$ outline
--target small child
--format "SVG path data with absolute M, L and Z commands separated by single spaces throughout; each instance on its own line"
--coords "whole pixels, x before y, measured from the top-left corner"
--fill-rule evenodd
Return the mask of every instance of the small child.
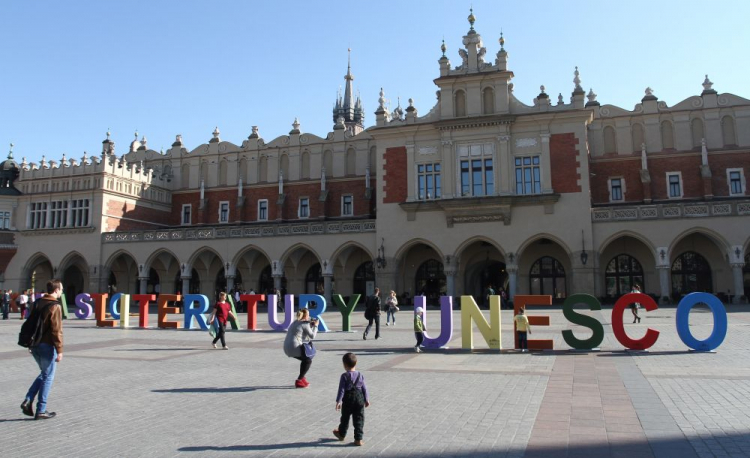
M 424 331 L 426 331 L 426 327 L 424 324 L 423 315 L 423 311 L 422 307 L 417 307 L 414 320 L 414 329 L 415 335 L 417 342 L 414 348 L 417 353 L 421 352 L 420 346 L 422 345 L 424 338 Z
M 528 318 L 525 314 L 525 308 L 521 307 L 518 314 L 514 318 L 516 329 L 518 333 L 518 337 L 519 347 L 522 352 L 528 352 L 527 343 L 527 333 L 530 334 L 531 330 Z
M 346 353 L 343 357 L 343 364 L 346 371 L 341 375 L 336 402 L 336 411 L 341 411 L 341 417 L 339 427 L 333 431 L 333 435 L 340 441 L 344 441 L 349 425 L 349 417 L 352 417 L 354 429 L 354 445 L 359 446 L 363 446 L 363 430 L 365 418 L 365 408 L 370 406 L 368 394 L 364 378 L 360 371 L 356 371 L 357 358 L 354 353 Z

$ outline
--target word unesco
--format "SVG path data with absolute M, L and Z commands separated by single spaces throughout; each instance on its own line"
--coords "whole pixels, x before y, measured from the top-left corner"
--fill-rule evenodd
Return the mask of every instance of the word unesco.
M 107 294 L 94 294 L 82 293 L 75 297 L 76 318 L 88 319 L 94 316 L 98 327 L 131 327 L 129 319 L 131 302 L 138 305 L 139 328 L 148 327 L 149 303 L 157 301 L 158 328 L 208 329 L 205 315 L 209 312 L 209 299 L 205 295 L 191 294 L 185 296 L 164 294 L 158 295 L 142 294 L 131 295 L 118 293 L 109 298 Z M 676 327 L 679 337 L 686 346 L 695 351 L 712 351 L 720 346 L 727 334 L 727 313 L 723 304 L 716 296 L 706 293 L 692 293 L 685 296 L 678 304 L 676 315 Z M 490 349 L 501 349 L 501 329 L 500 296 L 490 296 L 489 322 L 485 317 L 472 296 L 460 296 L 462 349 L 474 349 L 473 332 L 475 325 Z M 575 294 L 568 297 L 562 305 L 563 316 L 571 323 L 590 329 L 591 336 L 584 339 L 576 337 L 571 329 L 562 331 L 563 338 L 567 345 L 578 350 L 596 350 L 605 338 L 603 324 L 592 316 L 581 313 L 575 309 L 576 304 L 585 306 L 591 311 L 602 310 L 601 303 L 593 296 L 586 294 Z M 630 350 L 646 350 L 655 344 L 660 332 L 648 327 L 643 337 L 635 339 L 627 335 L 623 321 L 623 314 L 630 305 L 638 303 L 649 312 L 659 309 L 652 297 L 640 293 L 632 293 L 622 296 L 612 308 L 611 323 L 614 336 L 621 345 Z M 268 325 L 275 331 L 286 331 L 293 319 L 294 295 L 286 295 L 284 301 L 284 320 L 280 321 L 277 311 L 277 299 L 276 295 L 248 294 L 239 297 L 247 306 L 247 330 L 257 330 L 257 310 L 259 302 L 268 302 Z M 442 296 L 440 300 L 440 336 L 431 336 L 426 333 L 423 345 L 428 348 L 443 348 L 453 339 L 453 297 Z M 713 331 L 707 339 L 699 340 L 692 335 L 689 325 L 690 310 L 699 303 L 708 306 L 713 316 Z M 329 328 L 322 316 L 328 304 L 322 295 L 303 294 L 299 296 L 300 308 L 309 308 L 310 316 L 318 318 L 319 331 L 328 332 Z M 346 303 L 340 294 L 332 298 L 342 316 L 342 331 L 351 332 L 351 316 L 361 296 L 354 293 Z M 522 307 L 549 306 L 553 303 L 550 295 L 516 295 L 514 299 L 515 313 Z M 529 349 L 553 349 L 553 340 L 528 340 Z M 550 326 L 549 316 L 531 314 L 529 320 L 532 326 Z M 183 305 L 182 321 L 174 321 L 169 317 L 180 312 L 174 304 L 181 301 Z M 425 297 L 415 296 L 414 307 L 425 307 Z M 240 329 L 240 324 L 231 320 L 232 329 Z M 233 312 L 235 308 L 234 301 L 229 297 Z M 63 306 L 64 316 L 67 319 L 67 307 Z

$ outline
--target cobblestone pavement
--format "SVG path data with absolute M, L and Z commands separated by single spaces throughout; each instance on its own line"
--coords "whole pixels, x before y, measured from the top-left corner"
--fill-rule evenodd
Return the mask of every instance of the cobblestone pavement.
M 675 457 L 750 456 L 750 306 L 729 306 L 729 330 L 725 343 L 714 353 L 691 353 L 679 340 L 674 323 L 675 308 L 664 308 L 645 314 L 642 323 L 625 325 L 635 339 L 651 327 L 661 333 L 656 345 L 647 353 L 626 353 L 611 333 L 610 311 L 592 312 L 606 327 L 601 352 L 584 353 L 568 351 L 559 331 L 572 328 L 583 339 L 588 332 L 568 324 L 558 310 L 535 310 L 530 313 L 551 315 L 551 327 L 535 327 L 533 337 L 554 339 L 555 350 L 522 354 L 507 350 L 491 352 L 475 329 L 475 352 L 461 351 L 460 314 L 455 311 L 453 339 L 447 349 L 414 354 L 410 315 L 402 310 L 396 327 L 382 327 L 382 339 L 362 341 L 363 318 L 355 311 L 353 333 L 333 332 L 318 335 L 319 352 L 308 375 L 309 389 L 293 389 L 299 362 L 285 357 L 281 348 L 284 334 L 264 330 L 227 333 L 229 351 L 212 350 L 207 332 L 177 330 L 96 328 L 92 321 L 65 321 L 65 350 L 49 400 L 49 409 L 58 412 L 57 419 L 34 422 L 21 414 L 19 406 L 38 369 L 27 352 L 16 345 L 20 320 L 0 321 L 0 457 L 42 456 L 241 456 L 524 457 Z M 366 410 L 365 445 L 360 448 L 333 440 L 331 433 L 339 421 L 333 405 L 344 352 L 356 351 L 371 394 L 372 406 Z M 696 308 L 691 316 L 691 328 L 696 338 L 706 338 L 712 330 L 711 314 Z M 512 313 L 502 311 L 503 349 L 512 348 Z M 331 330 L 341 329 L 340 316 L 335 311 L 324 316 Z M 438 333 L 438 312 L 430 310 L 428 322 L 432 333 Z

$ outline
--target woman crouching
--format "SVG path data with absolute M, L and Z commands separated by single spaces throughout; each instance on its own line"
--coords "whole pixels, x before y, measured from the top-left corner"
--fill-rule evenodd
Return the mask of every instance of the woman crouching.
M 300 370 L 299 375 L 295 382 L 295 387 L 300 388 L 307 388 L 309 384 L 305 377 L 312 363 L 312 358 L 306 355 L 303 343 L 306 339 L 309 341 L 315 338 L 317 333 L 318 321 L 316 318 L 310 320 L 308 309 L 304 308 L 297 312 L 296 319 L 288 329 L 284 344 L 284 351 L 287 356 L 300 360 Z

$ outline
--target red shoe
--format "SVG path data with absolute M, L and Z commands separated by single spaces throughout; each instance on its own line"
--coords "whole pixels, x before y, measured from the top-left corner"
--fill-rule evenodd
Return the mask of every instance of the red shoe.
M 299 379 L 295 381 L 295 387 L 298 388 L 305 388 L 309 386 L 309 383 L 303 378 L 304 379 Z
M 305 379 L 307 378 L 302 378 L 301 380 L 303 383 L 305 387 L 308 387 L 309 386 L 309 382 Z

